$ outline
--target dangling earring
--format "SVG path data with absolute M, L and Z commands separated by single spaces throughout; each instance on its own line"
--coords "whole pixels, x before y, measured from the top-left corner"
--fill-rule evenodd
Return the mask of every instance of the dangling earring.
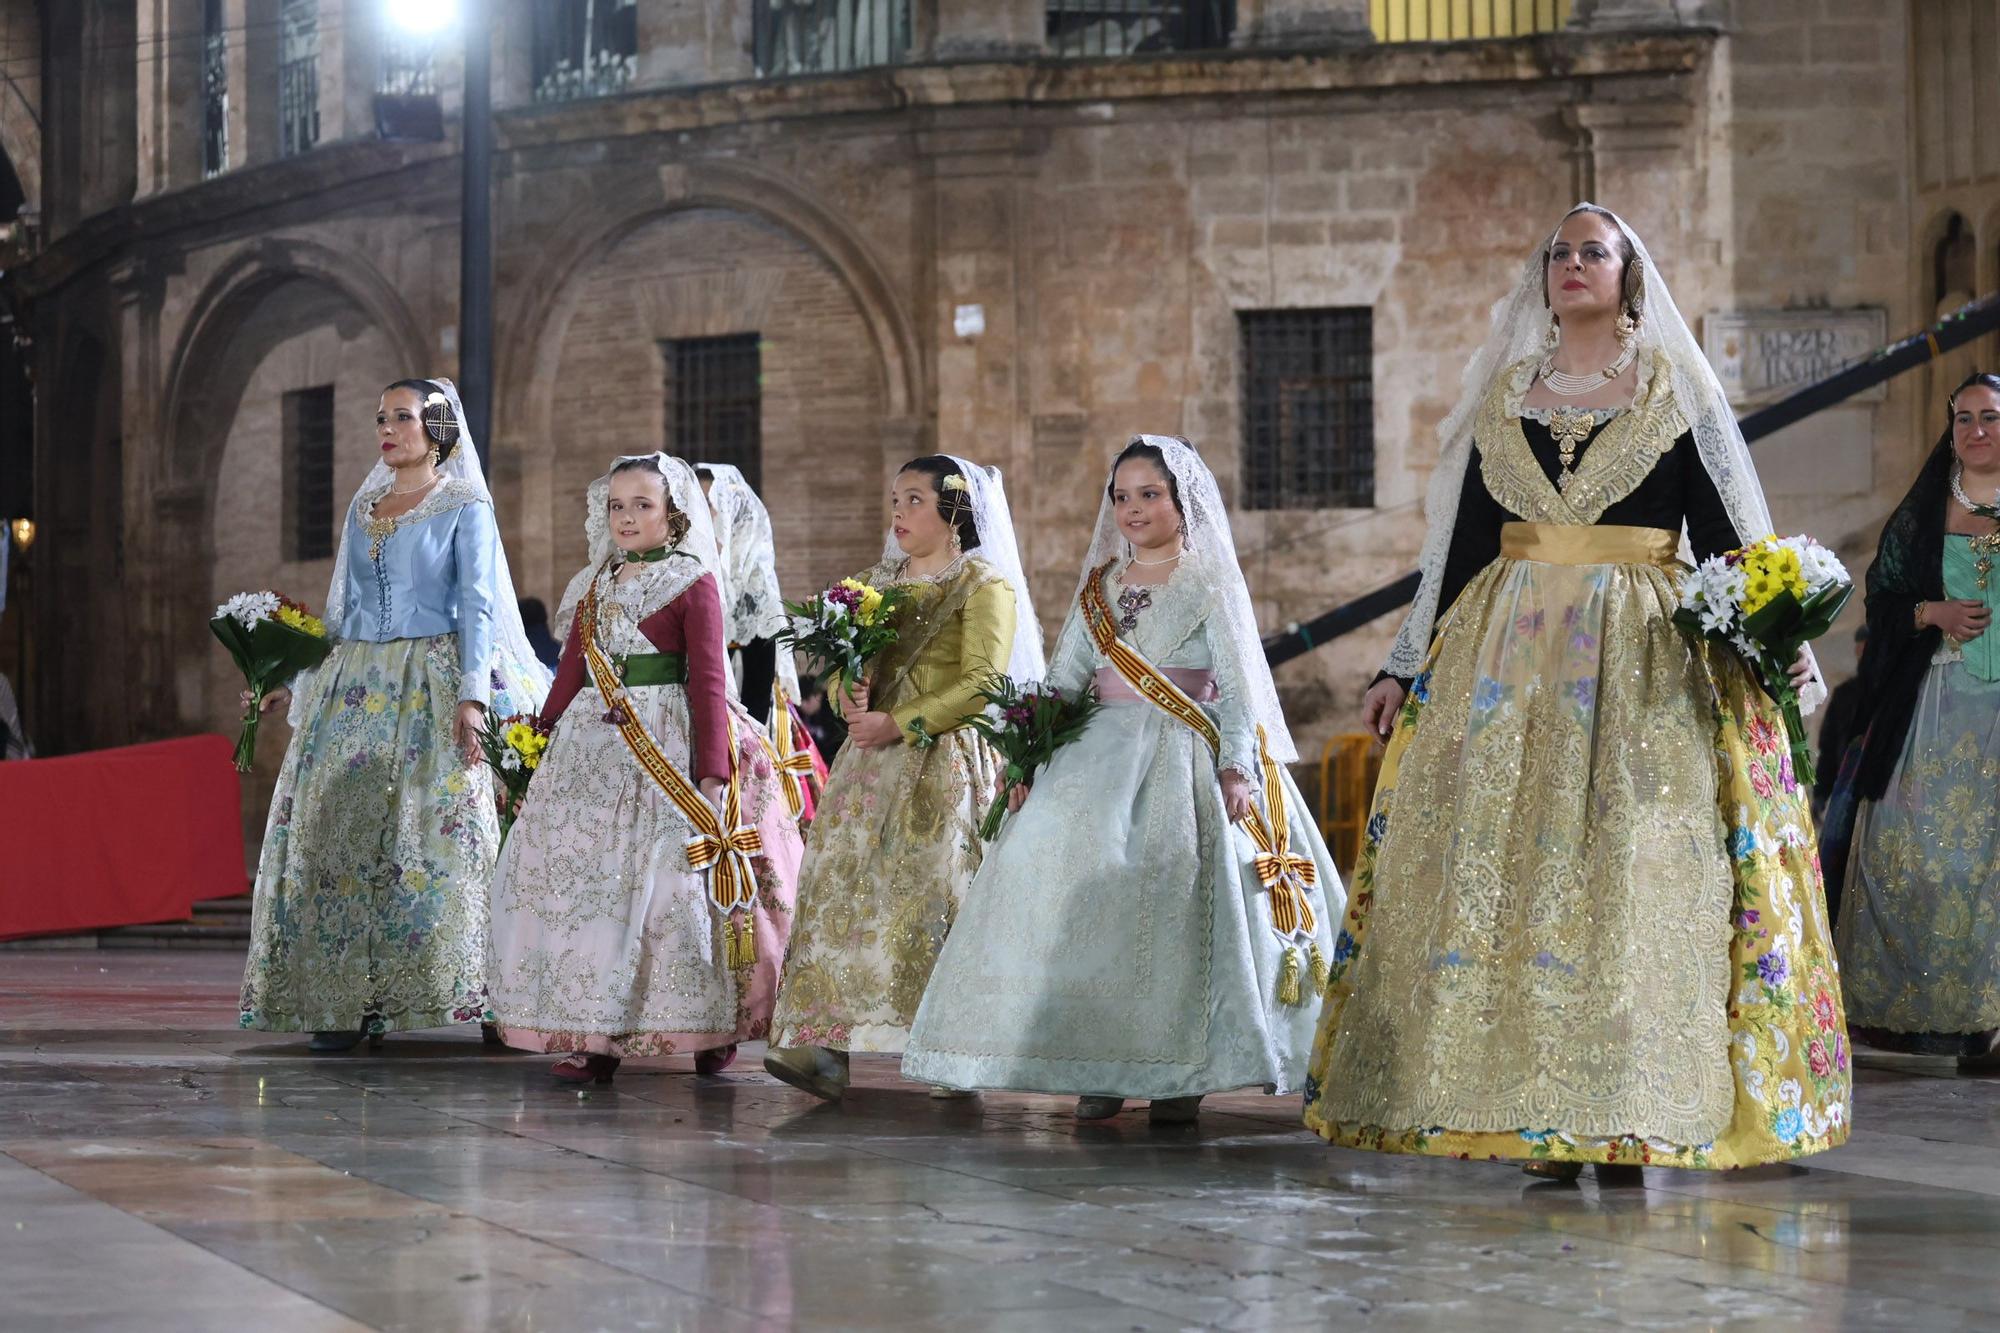
M 1546 352 L 1551 354 L 1559 348 L 1560 342 L 1560 332 L 1559 319 L 1551 312 L 1548 325 L 1543 340 L 1543 347 Z
M 1637 323 L 1628 309 L 1622 309 L 1615 326 L 1619 343 L 1628 352 L 1636 340 L 1638 328 Z
M 440 455 L 438 447 L 434 444 L 429 449 L 428 454 L 428 458 L 430 466 L 435 469 L 440 465 Z
M 962 544 L 960 532 L 955 522 L 950 524 L 949 535 L 949 544 L 954 560 L 962 553 Z

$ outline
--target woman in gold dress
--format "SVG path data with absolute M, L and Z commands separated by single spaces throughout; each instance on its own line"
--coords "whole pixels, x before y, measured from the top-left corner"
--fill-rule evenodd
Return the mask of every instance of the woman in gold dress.
M 1870 646 L 1863 665 L 1863 701 L 1854 726 L 1866 736 L 1851 787 L 1860 801 L 1838 938 L 1857 1038 L 1874 1046 L 1914 1053 L 1956 1056 L 1969 1068 L 1991 1070 L 2000 1059 L 2000 800 L 2000 643 L 1990 625 L 2000 591 L 2000 377 L 1977 373 L 1958 387 L 1949 403 L 1950 424 L 1905 499 L 1887 522 L 1866 579 Z
M 893 529 L 884 560 L 859 577 L 875 586 L 900 585 L 916 600 L 899 618 L 897 642 L 871 663 L 869 678 L 842 699 L 850 737 L 832 766 L 800 875 L 797 910 L 765 1067 L 781 1080 L 831 1101 L 845 1094 L 850 1051 L 900 1054 L 957 907 L 982 858 L 976 826 L 997 789 L 1000 768 L 983 740 L 962 725 L 983 706 L 980 691 L 996 671 L 1026 682 L 1044 673 L 1040 634 L 1028 597 L 999 474 L 954 456 L 915 459 L 896 476 L 892 497 Z
M 1583 1165 L 1733 1167 L 1798 1157 L 1842 1142 L 1849 1118 L 1848 1050 L 1806 790 L 1791 770 L 1781 713 L 1741 659 L 1676 627 L 1676 555 L 1683 533 L 1702 557 L 1771 532 L 1760 487 L 1725 397 L 1638 239 L 1609 211 L 1579 205 L 1530 259 L 1466 379 L 1467 397 L 1444 427 L 1419 596 L 1363 714 L 1389 741 L 1307 1082 L 1306 1123 L 1336 1145 L 1526 1163 L 1531 1173 L 1573 1180 Z M 1822 690 L 1807 653 L 1792 670 L 1812 704 Z

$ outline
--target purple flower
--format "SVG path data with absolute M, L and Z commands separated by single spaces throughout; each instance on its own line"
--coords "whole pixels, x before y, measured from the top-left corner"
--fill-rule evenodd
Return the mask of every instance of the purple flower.
M 1776 987 L 1785 983 L 1789 974 L 1788 964 L 1782 949 L 1775 949 L 1760 956 L 1757 961 L 1758 976 L 1767 986 Z
M 360 685 L 356 685 L 349 688 L 342 696 L 344 705 L 351 707 L 359 706 L 365 700 L 367 693 L 366 687 Z
M 1781 756 L 1780 763 L 1780 782 L 1787 793 L 1796 793 L 1798 787 L 1792 764 L 1791 757 L 1788 753 Z
M 1571 684 L 1571 692 L 1579 709 L 1588 713 L 1595 705 L 1595 678 L 1586 677 L 1578 679 Z
M 1761 918 L 1760 912 L 1756 909 L 1745 909 L 1738 914 L 1737 920 L 1739 927 L 1746 929 L 1757 924 Z

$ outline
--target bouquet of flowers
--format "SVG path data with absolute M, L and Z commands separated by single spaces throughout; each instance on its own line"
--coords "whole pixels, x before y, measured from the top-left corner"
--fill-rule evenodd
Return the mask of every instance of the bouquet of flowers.
M 1809 788 L 1815 779 L 1810 744 L 1800 712 L 1799 697 L 1787 674 L 1802 645 L 1826 633 L 1852 594 L 1852 579 L 1833 552 L 1803 535 L 1781 539 L 1774 536 L 1710 558 L 1682 577 L 1676 623 L 1703 636 L 1731 645 L 1759 670 L 1783 712 L 1789 734 L 1794 775 Z
M 820 675 L 838 677 L 828 683 L 829 698 L 837 694 L 842 681 L 851 684 L 861 680 L 867 663 L 898 639 L 894 619 L 912 595 L 904 588 L 879 589 L 849 577 L 802 603 L 785 602 L 790 625 L 777 636 L 816 664 L 815 669 Z
M 499 785 L 498 805 L 501 833 L 503 841 L 518 816 L 530 782 L 550 742 L 550 729 L 534 714 L 514 714 L 479 731 L 479 739 L 485 762 L 495 774 Z
M 243 672 L 251 698 L 242 720 L 234 756 L 237 772 L 249 772 L 253 765 L 256 739 L 264 695 L 302 671 L 319 665 L 331 650 L 325 625 L 302 604 L 268 591 L 239 593 L 218 607 L 210 627 Z
M 990 841 L 997 835 L 1012 786 L 1029 782 L 1036 771 L 1047 764 L 1055 752 L 1080 736 L 1102 705 L 1089 685 L 1074 695 L 1041 685 L 1021 686 L 1005 675 L 994 675 L 980 694 L 991 709 L 969 719 L 965 725 L 982 735 L 1004 760 L 1005 768 L 1000 791 L 988 809 L 979 829 L 980 839 Z

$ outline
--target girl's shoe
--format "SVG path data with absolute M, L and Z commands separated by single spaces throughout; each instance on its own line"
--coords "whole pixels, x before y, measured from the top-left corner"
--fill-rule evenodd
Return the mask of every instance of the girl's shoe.
M 706 1049 L 695 1054 L 694 1059 L 694 1069 L 697 1074 L 709 1076 L 717 1075 L 734 1064 L 737 1053 L 737 1045 L 732 1043 L 725 1046 Z
M 481 1023 L 481 1030 L 482 1044 L 487 1047 L 504 1048 L 506 1043 L 497 1024 L 493 1023 Z
M 1522 1164 L 1524 1173 L 1537 1178 L 1572 1184 L 1581 1176 L 1583 1163 L 1567 1161 L 1533 1160 Z
M 609 1084 L 621 1062 L 619 1057 L 598 1053 L 579 1053 L 572 1054 L 552 1067 L 550 1073 L 560 1081 L 573 1084 L 587 1083 Z
M 770 1049 L 764 1060 L 764 1069 L 782 1082 L 830 1102 L 841 1101 L 847 1088 L 849 1073 L 848 1053 L 815 1046 Z
M 1202 1095 L 1154 1100 L 1149 1105 L 1149 1120 L 1153 1123 L 1191 1123 L 1197 1120 Z
M 971 1097 L 975 1094 L 971 1090 L 954 1088 L 941 1085 L 932 1085 L 929 1090 L 929 1097 L 934 1100 L 959 1100 Z
M 1078 1097 L 1075 1114 L 1076 1120 L 1091 1121 L 1111 1118 L 1123 1110 L 1124 1098 L 1095 1095 L 1086 1095 Z

